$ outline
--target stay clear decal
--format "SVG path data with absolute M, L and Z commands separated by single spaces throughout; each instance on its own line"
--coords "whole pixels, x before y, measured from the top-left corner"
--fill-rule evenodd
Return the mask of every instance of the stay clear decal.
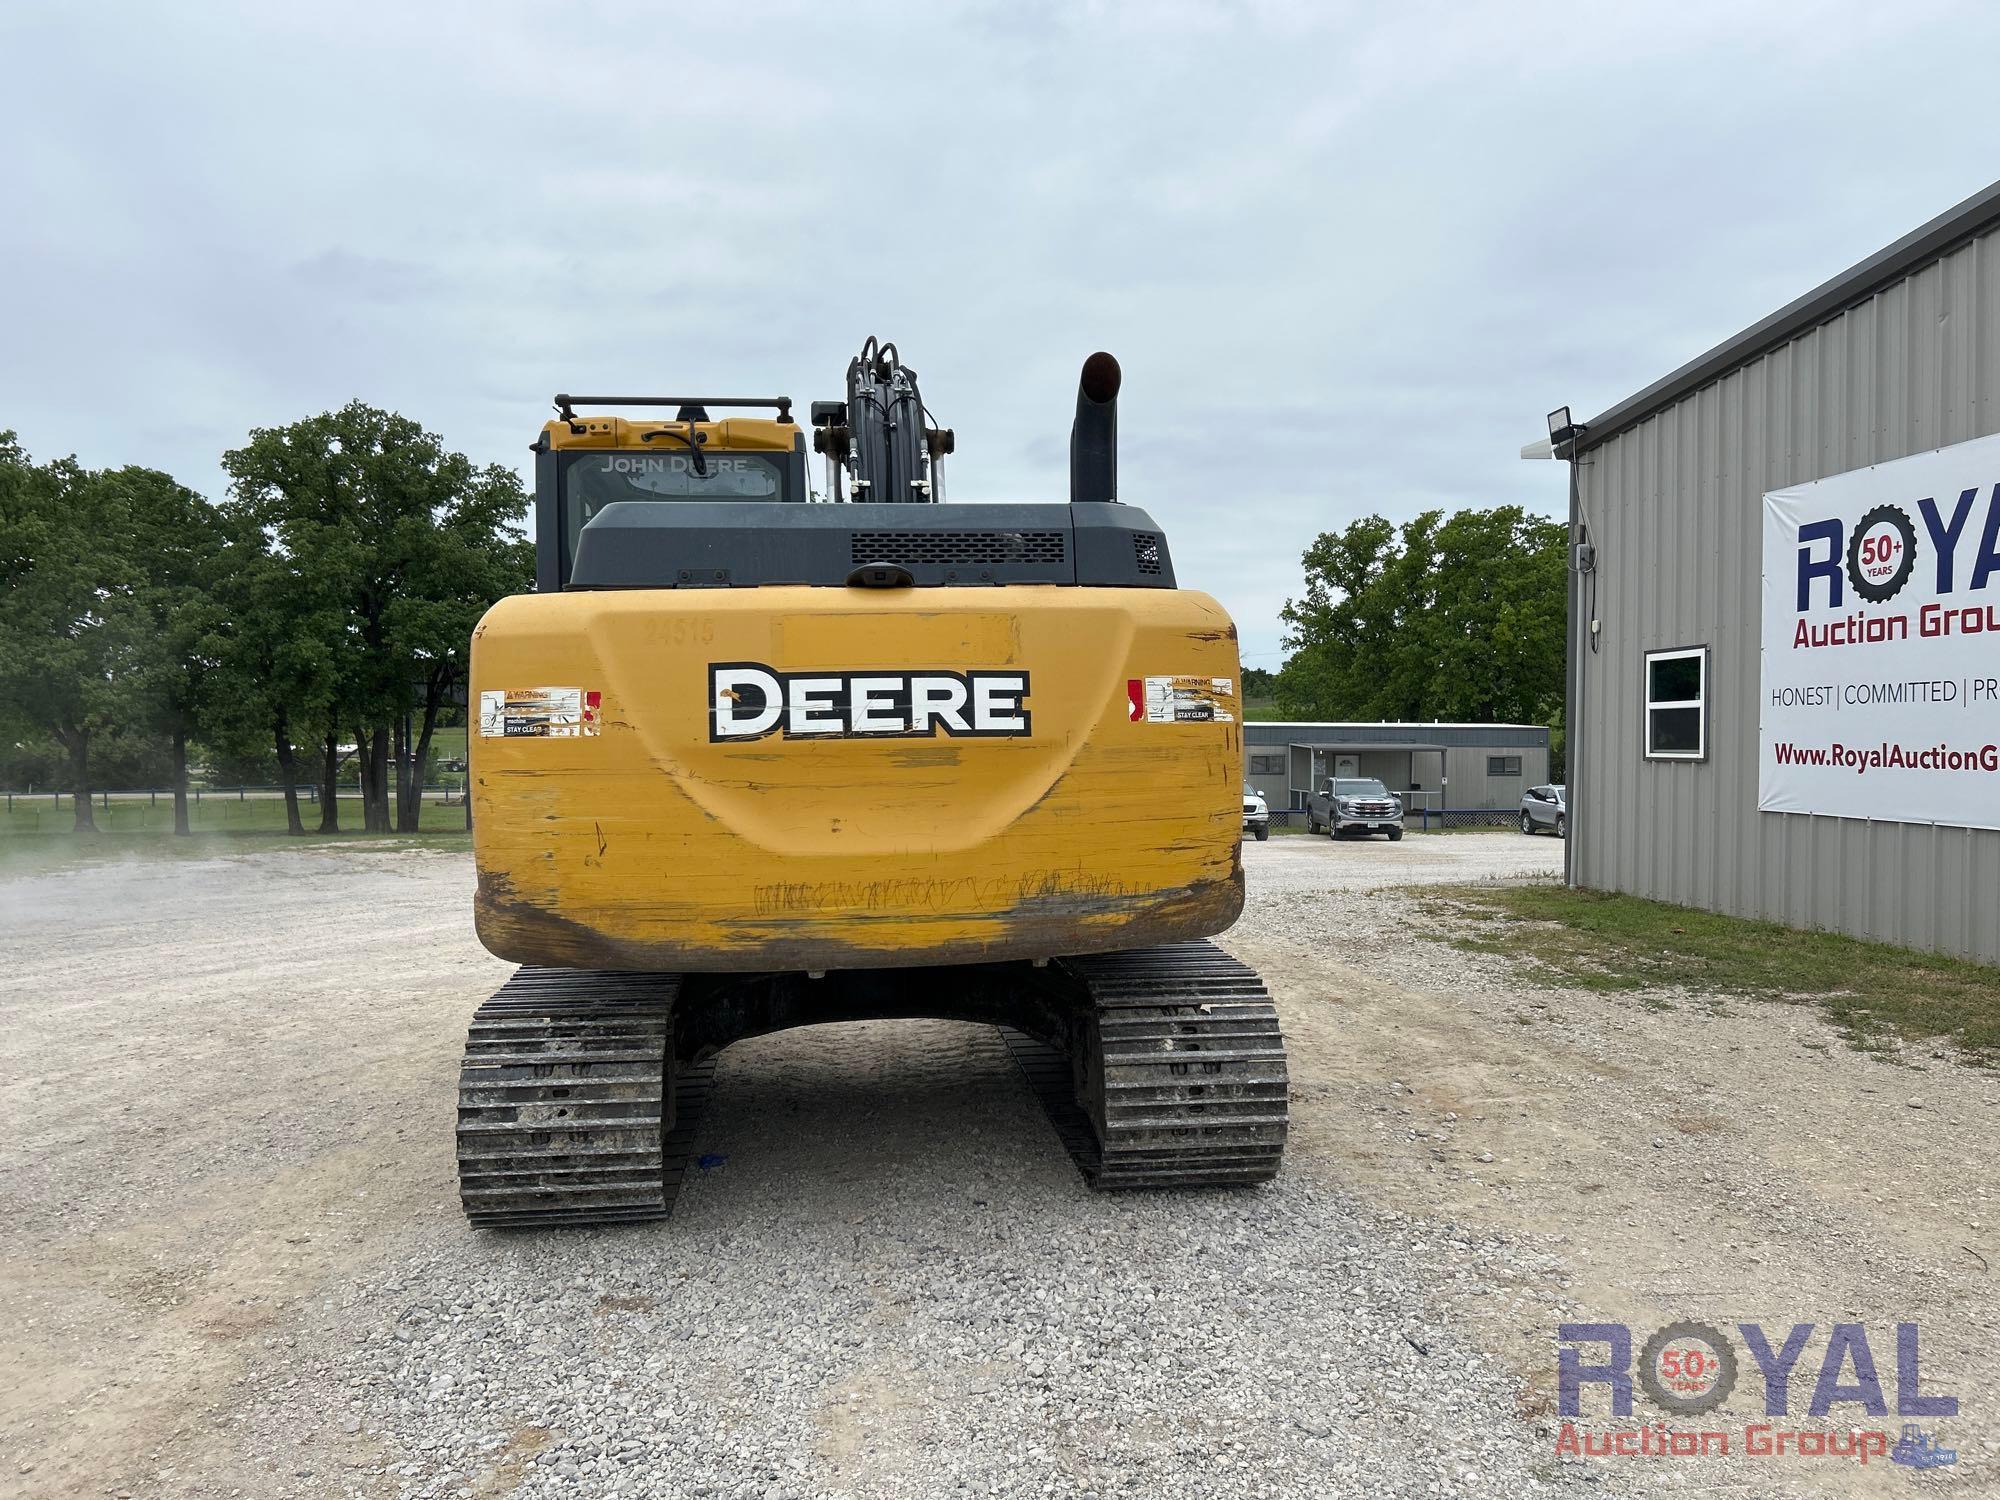
M 539 687 L 535 688 L 482 691 L 479 696 L 479 732 L 482 737 L 595 737 L 599 731 L 600 692 L 573 687 Z
M 1190 676 L 1154 676 L 1127 681 L 1128 713 L 1129 721 L 1155 723 L 1236 722 L 1236 695 L 1233 679 Z

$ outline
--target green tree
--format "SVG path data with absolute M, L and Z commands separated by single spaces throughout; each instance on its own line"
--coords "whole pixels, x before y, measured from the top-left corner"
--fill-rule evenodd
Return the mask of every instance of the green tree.
M 88 753 L 89 778 L 94 789 L 159 787 L 171 782 L 171 764 L 167 746 L 143 723 L 134 728 L 112 727 L 92 735 Z M 69 790 L 71 778 L 69 757 L 53 736 L 37 726 L 17 719 L 11 728 L 0 728 L 0 787 L 37 791 L 44 796 Z
M 390 826 L 390 763 L 393 744 L 399 787 L 396 824 L 413 830 L 436 716 L 464 674 L 472 625 L 493 599 L 526 587 L 532 576 L 532 554 L 517 530 L 527 502 L 516 475 L 499 465 L 478 468 L 408 418 L 357 402 L 280 428 L 253 430 L 246 445 L 223 456 L 232 481 L 231 511 L 263 537 L 307 608 L 337 621 L 331 655 L 312 660 L 312 699 L 320 743 L 326 826 L 342 728 L 351 728 L 360 772 L 366 830 L 387 832 Z
M 141 633 L 131 607 L 132 583 L 122 489 L 68 458 L 36 466 L 9 433 L 0 434 L 0 700 L 7 718 L 23 730 L 51 737 L 63 750 L 76 832 L 95 832 L 90 755 L 93 741 L 135 717 L 130 666 Z
M 217 655 L 203 706 L 203 738 L 228 758 L 247 763 L 273 756 L 285 798 L 288 832 L 305 833 L 296 790 L 306 777 L 297 735 L 303 729 L 318 739 L 321 727 L 336 718 L 334 700 L 342 682 L 340 655 L 345 632 L 343 617 L 331 601 L 315 591 L 290 560 L 246 516 L 234 511 L 223 514 L 224 550 L 211 595 L 219 618 Z M 337 800 L 322 786 L 321 832 L 338 832 Z
M 134 720 L 168 741 L 176 834 L 188 835 L 188 746 L 200 727 L 223 644 L 224 615 L 216 588 L 233 560 L 225 554 L 223 517 L 201 496 L 158 470 L 130 467 L 100 474 L 98 482 L 114 493 L 116 510 L 126 523 L 119 539 L 124 545 L 134 631 L 126 681 Z
M 1289 656 L 1277 679 L 1278 706 L 1293 718 L 1548 722 L 1560 709 L 1563 694 L 1566 536 L 1562 523 L 1529 515 L 1516 506 L 1453 513 L 1427 512 L 1398 528 L 1380 516 L 1363 517 L 1339 533 L 1323 533 L 1304 554 L 1305 591 L 1282 610 Z

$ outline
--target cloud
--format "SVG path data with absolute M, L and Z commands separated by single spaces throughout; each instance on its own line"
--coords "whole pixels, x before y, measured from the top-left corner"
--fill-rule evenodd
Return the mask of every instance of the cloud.
M 1360 515 L 1512 501 L 1559 511 L 1563 476 L 1513 456 L 1553 405 L 1600 410 L 1985 183 L 1984 98 L 2000 14 L 1961 5 L 1643 6 L 1093 5 L 736 8 L 699 16 L 648 6 L 12 7 L 0 21 L 0 52 L 16 61 L 0 112 L 16 165 L 0 241 L 9 358 L 0 362 L 0 417 L 37 453 L 156 464 L 219 494 L 218 455 L 249 430 L 360 397 L 408 412 L 478 459 L 519 463 L 555 389 L 671 387 L 828 397 L 865 334 L 895 338 L 960 446 L 948 472 L 953 498 L 1059 499 L 1077 364 L 1101 346 L 1124 362 L 1124 491 L 1168 526 L 1183 578 L 1228 604 L 1256 661 L 1276 663 L 1277 615 L 1312 536 Z

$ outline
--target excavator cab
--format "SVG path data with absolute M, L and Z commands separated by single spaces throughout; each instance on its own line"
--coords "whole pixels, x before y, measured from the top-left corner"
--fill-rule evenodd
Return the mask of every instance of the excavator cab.
M 789 400 L 560 396 L 555 397 L 557 417 L 546 423 L 534 447 L 538 592 L 557 592 L 569 585 L 582 530 L 610 506 L 619 503 L 715 502 L 801 504 L 809 500 L 804 435 L 791 418 Z M 576 406 L 672 410 L 672 418 L 577 414 Z M 709 407 L 771 409 L 774 416 L 710 418 Z
M 823 491 L 808 491 L 806 445 L 787 399 L 561 397 L 537 444 L 537 592 L 499 601 L 474 632 L 472 769 L 479 936 L 492 953 L 528 967 L 475 1017 L 460 1108 L 461 1190 L 474 1222 L 527 1224 L 660 1216 L 671 1202 L 672 1140 L 684 1138 L 707 1062 L 736 1039 L 789 1026 L 900 1015 L 1000 1025 L 1093 1184 L 1257 1182 L 1275 1172 L 1285 1132 L 1284 1064 L 1275 1015 L 1255 975 L 1202 940 L 1233 923 L 1242 905 L 1239 791 L 1243 763 L 1235 627 L 1207 594 L 1179 588 L 1162 528 L 1116 495 L 1116 360 L 1094 354 L 1078 385 L 1068 502 L 943 504 L 942 460 L 956 448 L 893 346 L 870 341 L 848 367 L 845 399 L 813 404 L 813 448 L 827 463 Z

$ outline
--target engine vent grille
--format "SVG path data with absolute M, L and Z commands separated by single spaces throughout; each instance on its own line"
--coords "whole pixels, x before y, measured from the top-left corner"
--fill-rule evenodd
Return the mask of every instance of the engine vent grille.
M 1160 543 L 1162 538 L 1157 532 L 1131 532 L 1137 571 L 1142 574 L 1159 575 L 1162 570 Z
M 858 566 L 876 562 L 913 565 L 1063 564 L 1066 560 L 1066 534 L 1061 531 L 927 531 L 873 530 L 851 533 L 851 561 Z

